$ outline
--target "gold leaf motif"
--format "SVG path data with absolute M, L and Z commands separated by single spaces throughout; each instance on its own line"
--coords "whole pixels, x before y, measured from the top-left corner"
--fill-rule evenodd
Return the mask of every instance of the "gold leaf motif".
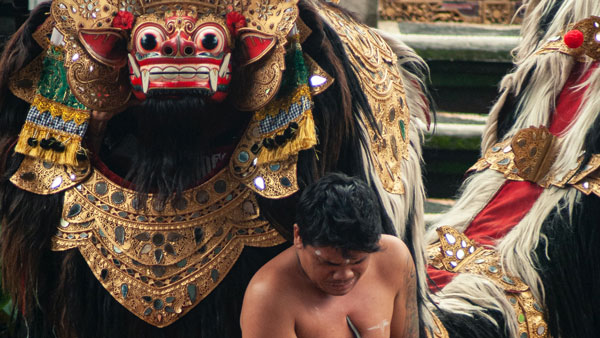
M 555 141 L 555 137 L 550 133 L 546 127 L 538 128 L 532 127 L 518 131 L 512 139 L 511 145 L 514 156 L 514 162 L 520 177 L 531 182 L 540 182 L 546 175 L 556 156 Z
M 10 179 L 13 184 L 23 190 L 37 194 L 44 195 L 55 194 L 70 189 L 84 181 L 91 173 L 89 161 L 83 162 L 81 166 L 77 167 L 46 162 L 41 159 L 28 156 L 25 156 L 18 169 Z

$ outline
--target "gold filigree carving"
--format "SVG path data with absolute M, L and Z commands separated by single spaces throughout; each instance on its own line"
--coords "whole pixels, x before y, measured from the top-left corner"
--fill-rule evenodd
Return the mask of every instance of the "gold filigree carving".
M 283 72 L 285 69 L 285 50 L 282 45 L 277 45 L 268 57 L 256 63 L 246 66 L 232 81 L 231 88 L 235 106 L 239 109 L 245 111 L 251 111 L 258 110 L 266 106 L 269 101 L 273 99 L 281 84 Z
M 23 190 L 37 194 L 44 195 L 55 194 L 71 188 L 77 185 L 88 177 L 90 173 L 90 166 L 89 161 L 84 161 L 80 167 L 75 167 L 47 162 L 37 158 L 25 156 L 18 169 L 10 179 L 13 184 Z
M 359 81 L 371 107 L 375 120 L 378 124 L 377 128 L 366 125 L 371 144 L 371 159 L 385 190 L 391 193 L 404 193 L 404 188 L 401 176 L 401 161 L 408 157 L 408 140 L 409 113 L 405 97 L 405 92 L 397 62 L 397 57 L 381 37 L 364 25 L 357 23 L 340 11 L 321 4 L 320 13 L 336 31 L 342 40 L 351 63 L 362 66 L 354 68 Z
M 437 228 L 438 235 L 444 239 L 441 243 L 441 249 L 443 253 L 441 263 L 447 271 L 455 272 L 459 271 L 462 266 L 466 264 L 483 249 L 477 247 L 474 242 L 467 238 L 466 236 L 452 228 L 446 227 Z
M 29 103 L 32 103 L 35 97 L 38 83 L 42 72 L 44 57 L 45 59 L 47 53 L 43 52 L 31 62 L 15 73 L 11 75 L 9 83 L 9 88 L 14 95 Z M 44 22 L 32 35 L 34 39 L 42 49 L 44 52 L 50 44 L 48 37 L 51 34 L 54 27 L 55 23 L 52 17 L 48 17 Z
M 277 37 L 277 44 L 273 51 L 257 64 L 250 65 L 240 69 L 240 77 L 232 81 L 232 97 L 237 108 L 246 111 L 253 111 L 262 108 L 273 99 L 279 89 L 285 67 L 285 47 L 288 35 L 294 26 L 298 16 L 297 0 L 286 1 L 274 0 L 263 0 L 257 1 L 245 0 L 243 13 L 248 20 L 248 27 Z
M 296 25 L 299 33 L 299 41 L 301 44 L 305 42 L 312 33 L 312 30 L 302 21 L 300 17 L 298 17 L 296 21 Z
M 245 246 L 272 246 L 284 242 L 283 238 L 260 215 L 259 207 L 251 190 L 240 184 L 230 175 L 228 170 L 224 170 L 200 186 L 184 192 L 181 198 L 165 205 L 152 194 L 144 201 L 140 201 L 138 194 L 113 183 L 96 170 L 90 178 L 76 188 L 66 191 L 61 223 L 52 241 L 52 250 L 59 251 L 78 248 L 98 280 L 116 300 L 141 319 L 157 327 L 165 327 L 183 316 L 212 291 L 225 277 Z
M 449 338 L 449 335 L 446 329 L 441 321 L 434 313 L 430 313 L 433 319 L 433 323 L 437 326 L 433 329 L 433 336 L 432 336 L 430 331 L 426 329 L 426 332 L 427 338 Z
M 505 24 L 520 23 L 522 20 L 522 13 L 516 12 L 519 8 L 520 4 L 517 0 L 479 0 L 463 1 L 459 5 L 452 1 L 438 0 L 382 0 L 380 7 L 380 17 L 387 20 L 429 23 L 438 22 L 472 23 L 495 24 Z
M 569 26 L 566 32 L 573 30 L 577 30 L 583 33 L 583 41 L 582 45 L 576 48 L 569 48 L 564 41 L 564 34 L 558 35 L 549 39 L 545 45 L 536 52 L 537 55 L 558 52 L 572 56 L 579 62 L 585 62 L 591 60 L 596 60 L 600 59 L 600 43 L 597 38 L 600 34 L 600 17 L 592 16 Z
M 48 17 L 41 26 L 40 25 L 32 35 L 34 39 L 43 50 L 46 50 L 50 43 L 48 36 L 51 35 L 53 29 L 55 25 L 55 21 L 52 17 Z
M 9 88 L 14 95 L 29 103 L 33 103 L 35 97 L 37 92 L 37 86 L 41 76 L 43 67 L 43 63 L 46 56 L 46 52 L 43 52 L 19 71 L 13 74 L 10 79 Z
M 519 328 L 519 334 L 531 337 L 548 337 L 548 331 L 543 309 L 533 296 L 528 286 L 518 278 L 507 274 L 502 266 L 500 256 L 495 250 L 482 248 L 473 243 L 476 247 L 471 256 L 465 259 L 464 264 L 446 271 L 458 273 L 466 273 L 484 276 L 504 291 L 507 299 L 513 308 L 515 317 Z M 456 259 L 455 255 L 449 255 L 444 249 L 444 244 L 454 245 L 454 240 L 469 242 L 471 241 L 463 234 L 450 227 L 443 226 L 437 229 L 440 242 L 428 246 L 428 262 L 436 268 L 446 270 L 444 264 L 439 264 L 447 258 Z

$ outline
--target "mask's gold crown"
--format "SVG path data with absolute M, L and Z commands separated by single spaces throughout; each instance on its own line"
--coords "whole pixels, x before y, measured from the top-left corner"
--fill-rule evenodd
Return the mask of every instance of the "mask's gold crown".
M 143 13 L 150 13 L 156 10 L 163 10 L 175 8 L 182 8 L 186 6 L 192 6 L 197 8 L 201 12 L 223 14 L 229 11 L 241 9 L 241 1 L 237 0 L 170 0 L 137 0 L 138 3 Z

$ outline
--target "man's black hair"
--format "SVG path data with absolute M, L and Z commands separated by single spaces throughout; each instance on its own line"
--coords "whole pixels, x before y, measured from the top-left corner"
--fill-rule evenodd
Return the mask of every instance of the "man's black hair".
M 330 173 L 305 189 L 300 198 L 297 208 L 296 222 L 298 226 L 303 245 L 334 247 L 341 250 L 344 256 L 348 255 L 348 251 L 377 252 L 380 248 L 378 244 L 382 231 L 382 227 L 378 201 L 373 191 L 365 182 L 358 178 L 348 176 L 341 173 Z

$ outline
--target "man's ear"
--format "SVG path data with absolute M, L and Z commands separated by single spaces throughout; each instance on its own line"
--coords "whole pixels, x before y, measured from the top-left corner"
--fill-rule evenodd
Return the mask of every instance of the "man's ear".
M 294 246 L 298 249 L 302 249 L 303 247 L 302 240 L 299 234 L 299 229 L 297 224 L 295 224 L 294 223 L 293 228 Z

